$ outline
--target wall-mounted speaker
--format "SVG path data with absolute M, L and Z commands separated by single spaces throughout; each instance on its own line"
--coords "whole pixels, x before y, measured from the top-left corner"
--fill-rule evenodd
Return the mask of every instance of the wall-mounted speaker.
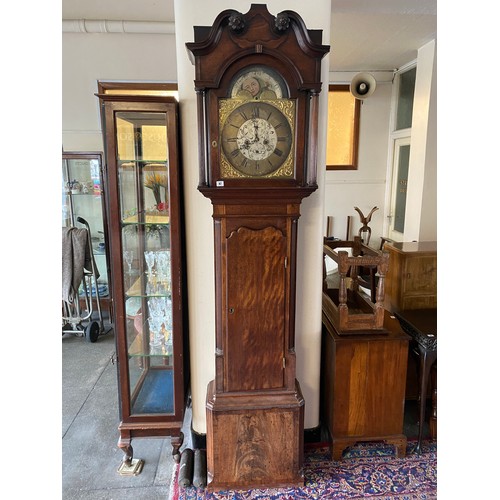
M 352 80 L 350 86 L 350 91 L 355 98 L 362 100 L 372 95 L 375 90 L 376 86 L 376 80 L 371 74 L 367 73 L 357 73 Z

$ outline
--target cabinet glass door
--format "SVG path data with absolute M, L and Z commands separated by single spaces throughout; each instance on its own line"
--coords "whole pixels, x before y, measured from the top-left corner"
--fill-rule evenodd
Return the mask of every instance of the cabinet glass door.
M 92 249 L 99 274 L 98 284 L 100 298 L 109 296 L 108 267 L 106 252 L 105 232 L 106 232 L 102 197 L 101 174 L 102 157 L 100 153 L 69 153 L 62 154 L 62 227 L 85 227 L 77 221 L 79 217 L 83 218 L 89 225 L 92 241 Z M 92 289 L 92 296 L 96 297 L 96 292 Z
M 124 298 L 127 317 L 126 334 L 126 343 L 128 350 L 128 372 L 131 415 L 144 414 L 174 414 L 173 326 L 172 287 L 170 232 L 169 157 L 167 134 L 167 113 L 122 111 L 115 113 L 118 181 L 119 189 L 122 246 L 124 269 Z

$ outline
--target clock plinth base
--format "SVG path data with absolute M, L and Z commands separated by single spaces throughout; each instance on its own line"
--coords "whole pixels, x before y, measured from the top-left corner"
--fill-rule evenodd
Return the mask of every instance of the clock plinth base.
M 214 380 L 208 385 L 207 398 L 207 456 L 208 490 L 213 491 L 228 489 L 248 489 L 258 487 L 299 487 L 304 485 L 303 470 L 303 449 L 304 401 L 297 381 L 295 392 L 266 393 L 262 392 L 255 395 L 243 394 L 216 394 Z

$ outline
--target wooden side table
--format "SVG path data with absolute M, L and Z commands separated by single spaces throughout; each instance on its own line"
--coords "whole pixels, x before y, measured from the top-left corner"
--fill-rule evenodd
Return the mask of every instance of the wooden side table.
M 403 329 L 412 339 L 411 344 L 413 353 L 419 357 L 419 430 L 417 447 L 416 449 L 417 453 L 421 453 L 421 444 L 423 433 L 423 427 L 425 416 L 426 396 L 430 372 L 432 367 L 437 361 L 437 308 L 427 309 L 404 310 L 394 314 L 400 322 Z M 435 423 L 437 419 L 437 390 L 433 396 L 433 414 L 432 419 L 435 427 Z
M 323 314 L 322 379 L 321 401 L 323 418 L 329 430 L 332 439 L 331 452 L 334 460 L 340 460 L 344 449 L 360 441 L 384 441 L 395 446 L 397 456 L 405 456 L 407 439 L 403 432 L 406 374 L 407 368 L 409 337 L 405 334 L 396 318 L 385 311 L 383 324 L 388 334 L 339 335 L 327 315 Z

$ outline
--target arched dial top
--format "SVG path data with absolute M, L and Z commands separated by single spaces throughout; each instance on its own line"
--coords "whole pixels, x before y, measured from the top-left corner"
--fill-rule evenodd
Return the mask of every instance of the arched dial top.
M 253 99 L 249 100 L 221 99 L 219 116 L 221 155 L 221 173 L 223 178 L 240 177 L 276 177 L 289 178 L 293 177 L 293 146 L 295 110 L 295 104 L 293 100 L 284 99 L 274 100 Z
M 229 90 L 228 97 L 240 99 L 278 99 L 290 97 L 287 87 L 283 78 L 278 72 L 268 67 L 261 65 L 251 65 L 238 72 L 231 82 Z

